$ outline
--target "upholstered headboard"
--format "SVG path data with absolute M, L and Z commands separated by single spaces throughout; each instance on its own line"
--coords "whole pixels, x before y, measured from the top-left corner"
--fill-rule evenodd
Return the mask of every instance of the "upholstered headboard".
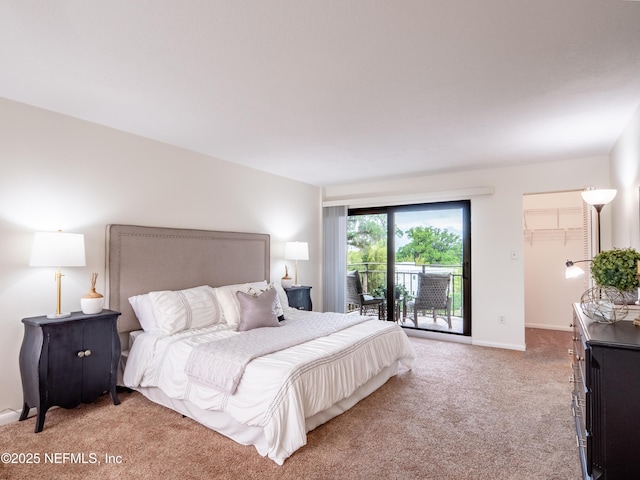
M 218 286 L 265 280 L 269 281 L 270 271 L 270 238 L 268 234 L 241 233 L 137 226 L 123 225 L 108 225 L 106 234 L 107 288 L 106 303 L 110 309 L 122 312 L 118 322 L 121 344 L 126 345 L 128 332 L 141 328 L 127 298 L 132 296 L 160 290 L 178 290 L 203 285 Z

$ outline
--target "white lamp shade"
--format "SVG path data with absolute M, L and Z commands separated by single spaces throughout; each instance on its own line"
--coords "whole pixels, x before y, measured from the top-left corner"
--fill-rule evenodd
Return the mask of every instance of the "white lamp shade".
M 582 275 L 585 273 L 583 269 L 575 265 L 570 265 L 572 266 L 567 267 L 565 271 L 565 275 L 566 279 L 569 279 L 578 277 Z
M 56 232 L 37 232 L 34 235 L 31 257 L 29 265 L 39 267 L 72 267 L 85 266 L 85 255 L 84 234 Z
M 586 190 L 581 193 L 583 200 L 587 203 L 591 205 L 605 205 L 612 201 L 615 197 L 618 191 L 614 189 L 589 189 L 591 190 Z
M 308 242 L 287 242 L 285 246 L 285 259 L 290 260 L 309 260 L 308 247 Z

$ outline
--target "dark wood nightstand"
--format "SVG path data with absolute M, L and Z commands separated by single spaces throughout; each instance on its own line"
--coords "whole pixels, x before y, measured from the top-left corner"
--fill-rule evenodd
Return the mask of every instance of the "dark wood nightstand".
M 50 319 L 44 316 L 23 319 L 25 333 L 20 352 L 19 361 L 22 380 L 24 400 L 23 409 L 19 420 L 25 420 L 31 407 L 37 407 L 36 434 L 42 430 L 47 410 L 54 405 L 69 409 L 75 407 L 81 403 L 89 403 L 108 391 L 115 406 L 119 404 L 116 388 L 117 369 L 121 351 L 117 328 L 117 318 L 121 313 L 105 309 L 100 314 L 86 315 L 81 312 L 73 312 L 69 317 L 58 319 Z
M 310 293 L 312 287 L 308 286 L 292 286 L 284 289 L 287 295 L 290 307 L 295 308 L 301 310 L 312 311 L 312 303 Z

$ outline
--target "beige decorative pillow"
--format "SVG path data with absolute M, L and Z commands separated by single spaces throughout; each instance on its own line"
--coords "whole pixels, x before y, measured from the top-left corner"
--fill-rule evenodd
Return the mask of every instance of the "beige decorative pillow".
M 274 283 L 270 283 L 259 287 L 253 286 L 250 287 L 247 292 L 248 293 L 254 296 L 257 296 L 268 290 L 272 289 L 276 290 L 276 301 L 274 307 L 274 313 L 277 317 L 279 321 L 285 320 L 284 313 L 283 309 L 281 304 L 280 297 Z
M 241 315 L 238 327 L 238 331 L 245 331 L 262 327 L 274 327 L 281 326 L 275 313 L 275 304 L 277 300 L 277 293 L 275 289 L 269 289 L 256 296 L 240 291 L 235 292 L 239 302 Z

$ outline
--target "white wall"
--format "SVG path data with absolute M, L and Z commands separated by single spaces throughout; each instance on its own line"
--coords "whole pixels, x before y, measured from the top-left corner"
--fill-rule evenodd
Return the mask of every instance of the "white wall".
M 610 153 L 612 188 L 619 190 L 611 205 L 613 222 L 612 243 L 613 247 L 620 248 L 632 247 L 640 251 L 640 200 L 639 196 L 640 180 L 640 106 Z
M 312 286 L 314 305 L 321 306 L 321 207 L 321 192 L 318 188 L 86 122 L 6 100 L 0 99 L 0 362 L 0 412 L 22 407 L 22 392 L 18 364 L 18 356 L 23 334 L 22 318 L 46 314 L 55 310 L 55 287 L 52 270 L 28 267 L 33 232 L 62 230 L 85 234 L 87 268 L 67 268 L 63 280 L 63 311 L 80 310 L 79 298 L 89 290 L 91 272 L 99 272 L 97 291 L 104 292 L 105 264 L 105 225 L 113 223 L 267 233 L 271 235 L 271 280 L 277 280 L 284 275 L 284 243 L 288 240 L 309 241 L 310 261 L 299 264 L 300 282 Z
M 368 197 L 423 194 L 446 191 L 453 191 L 481 186 L 493 186 L 496 192 L 492 195 L 475 196 L 471 198 L 472 246 L 472 340 L 474 344 L 517 349 L 525 349 L 524 267 L 523 262 L 523 195 L 529 193 L 581 190 L 588 186 L 604 187 L 609 185 L 609 165 L 607 157 L 595 157 L 524 166 L 487 169 L 376 182 L 343 185 L 324 189 L 324 201 L 343 201 L 347 204 Z M 499 315 L 504 315 L 506 319 L 504 326 L 498 323 Z M 518 260 L 511 260 L 511 250 L 518 252 Z M 571 318 L 571 304 L 566 307 L 567 320 Z M 605 221 L 608 214 L 602 211 Z

